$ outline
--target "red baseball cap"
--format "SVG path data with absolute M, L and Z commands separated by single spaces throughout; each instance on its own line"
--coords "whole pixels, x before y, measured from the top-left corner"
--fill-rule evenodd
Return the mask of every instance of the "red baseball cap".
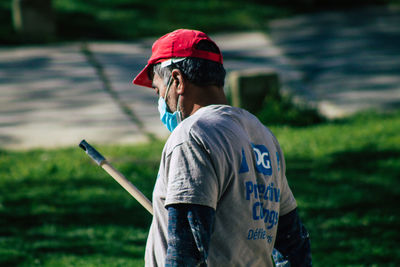
M 155 64 L 174 58 L 194 57 L 214 61 L 223 64 L 222 52 L 216 53 L 196 49 L 196 46 L 200 41 L 205 40 L 209 41 L 215 44 L 205 33 L 195 30 L 179 29 L 160 37 L 152 46 L 152 54 L 145 68 L 134 78 L 133 83 L 135 84 L 152 88 L 152 82 L 149 77 L 148 73 L 150 68 Z

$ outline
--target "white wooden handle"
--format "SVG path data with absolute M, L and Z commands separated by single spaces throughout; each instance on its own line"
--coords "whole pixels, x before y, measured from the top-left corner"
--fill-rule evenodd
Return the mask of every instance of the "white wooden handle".
M 99 152 L 84 140 L 82 140 L 79 145 L 91 158 L 109 174 L 126 190 L 145 208 L 153 215 L 153 210 L 151 201 L 140 191 L 131 183 L 126 179 L 124 175 L 117 170 L 109 163 L 107 161 Z
M 124 175 L 117 170 L 111 165 L 106 161 L 101 164 L 102 168 L 110 175 L 132 196 L 145 208 L 153 215 L 153 209 L 151 201 L 139 190 L 131 183 L 126 179 Z

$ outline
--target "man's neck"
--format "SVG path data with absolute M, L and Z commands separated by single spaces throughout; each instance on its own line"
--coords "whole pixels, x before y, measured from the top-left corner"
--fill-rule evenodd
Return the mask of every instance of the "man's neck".
M 206 106 L 219 104 L 224 105 L 228 104 L 228 102 L 224 93 L 223 88 L 222 88 L 215 86 L 210 86 L 206 87 L 196 88 L 198 93 L 199 92 L 196 96 L 196 98 L 193 104 L 193 108 L 190 114 L 191 116 L 201 108 Z

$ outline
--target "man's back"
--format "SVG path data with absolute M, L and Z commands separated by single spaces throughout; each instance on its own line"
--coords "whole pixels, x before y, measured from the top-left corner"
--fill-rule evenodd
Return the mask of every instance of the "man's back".
M 200 109 L 193 115 L 183 121 L 170 136 L 164 148 L 158 177 L 153 196 L 155 215 L 151 229 L 146 254 L 146 264 L 156 260 L 158 265 L 163 265 L 167 246 L 165 238 L 167 231 L 166 223 L 168 214 L 165 206 L 176 204 L 196 204 L 210 207 L 215 210 L 214 232 L 211 236 L 208 261 L 209 266 L 272 266 L 271 255 L 277 230 L 278 217 L 286 214 L 296 208 L 296 203 L 286 181 L 284 157 L 278 143 L 272 133 L 251 114 L 244 110 L 224 105 L 212 105 Z

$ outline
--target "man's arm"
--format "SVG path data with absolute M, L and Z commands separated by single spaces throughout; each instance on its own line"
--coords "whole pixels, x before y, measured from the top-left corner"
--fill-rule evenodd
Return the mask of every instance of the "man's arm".
M 167 206 L 168 212 L 168 245 L 166 262 L 166 266 L 207 266 L 208 251 L 210 239 L 213 229 L 215 211 L 211 208 L 206 206 L 190 204 L 175 204 Z
M 286 258 L 287 258 L 292 266 L 312 266 L 310 242 L 309 235 L 306 229 L 302 223 L 300 219 L 296 208 L 294 210 L 285 215 L 281 216 L 279 220 L 276 239 L 274 247 Z

